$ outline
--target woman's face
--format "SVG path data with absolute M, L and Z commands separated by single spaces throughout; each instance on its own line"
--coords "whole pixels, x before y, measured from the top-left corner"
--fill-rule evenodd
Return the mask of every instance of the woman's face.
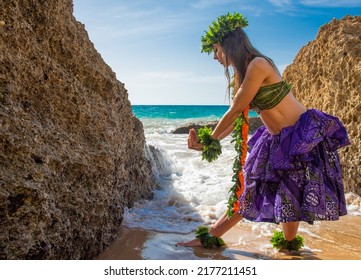
M 230 66 L 228 65 L 226 57 L 221 46 L 222 45 L 216 44 L 213 45 L 214 55 L 214 59 L 218 61 L 219 63 L 225 67 L 226 67 Z

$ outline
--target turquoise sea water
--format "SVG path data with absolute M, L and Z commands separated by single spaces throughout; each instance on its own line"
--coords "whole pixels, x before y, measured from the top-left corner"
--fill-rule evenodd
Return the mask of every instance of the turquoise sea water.
M 217 119 L 221 118 L 224 113 L 228 110 L 229 106 L 225 105 L 133 105 L 132 108 L 134 114 L 139 118 L 148 118 L 152 119 L 156 118 L 165 119 L 207 119 L 212 118 Z M 257 116 L 257 112 L 250 111 L 249 117 Z

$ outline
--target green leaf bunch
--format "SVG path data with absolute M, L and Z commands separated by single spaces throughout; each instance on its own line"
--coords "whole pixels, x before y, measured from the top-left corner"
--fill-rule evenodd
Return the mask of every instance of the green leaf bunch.
M 248 22 L 246 18 L 241 14 L 235 11 L 233 14 L 228 13 L 225 15 L 220 16 L 214 21 L 212 23 L 209 27 L 208 31 L 206 31 L 205 35 L 201 37 L 201 41 L 202 45 L 201 52 L 210 54 L 213 50 L 213 45 L 217 43 L 217 44 L 221 44 L 225 35 L 236 30 L 238 28 L 243 28 L 248 26 Z
M 292 241 L 287 241 L 284 236 L 284 233 L 281 231 L 274 231 L 274 235 L 272 237 L 270 241 L 274 248 L 278 249 L 278 250 L 282 249 L 286 249 L 290 251 L 299 251 L 304 245 L 304 240 L 301 236 L 297 235 Z
M 211 136 L 212 132 L 212 128 L 205 126 L 202 128 L 198 129 L 198 132 L 197 132 L 200 143 L 204 145 L 202 152 L 202 160 L 206 160 L 209 162 L 211 162 L 217 159 L 222 152 L 222 148 L 219 140 L 213 139 Z
M 196 234 L 196 238 L 200 240 L 201 243 L 204 247 L 209 248 L 220 247 L 225 245 L 225 243 L 222 238 L 217 237 L 210 234 L 209 232 L 209 228 L 204 226 L 199 226 L 195 233 Z

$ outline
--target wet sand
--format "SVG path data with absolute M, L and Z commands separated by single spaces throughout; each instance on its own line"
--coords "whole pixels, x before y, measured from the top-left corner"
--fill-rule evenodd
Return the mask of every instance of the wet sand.
M 242 260 L 275 259 L 288 260 L 292 259 L 299 260 L 361 260 L 361 216 L 346 215 L 348 216 L 341 217 L 339 221 L 321 222 L 315 222 L 314 226 L 306 223 L 300 223 L 299 234 L 305 239 L 305 246 L 299 253 L 281 253 L 274 249 L 269 241 L 272 235 L 274 230 L 281 230 L 280 226 L 266 223 L 259 223 L 241 222 L 224 235 L 223 238 L 228 246 L 218 249 L 207 249 L 200 247 L 188 248 L 190 247 L 177 247 L 175 243 L 193 239 L 194 233 L 188 235 L 156 232 L 139 229 L 131 229 L 124 227 L 120 229 L 118 238 L 97 258 L 100 260 L 204 260 L 208 259 L 225 260 Z

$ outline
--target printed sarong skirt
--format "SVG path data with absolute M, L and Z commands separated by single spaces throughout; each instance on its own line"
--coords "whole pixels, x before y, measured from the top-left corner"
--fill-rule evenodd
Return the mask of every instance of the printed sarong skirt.
M 282 222 L 304 221 L 312 224 L 316 220 L 338 220 L 339 216 L 347 214 L 341 170 L 337 149 L 350 144 L 345 127 L 337 118 L 314 109 L 310 109 L 301 115 L 295 126 L 286 127 L 277 135 L 271 135 L 264 126 L 260 127 L 248 142 L 249 153 L 245 166 L 245 190 L 240 197 L 240 208 L 239 213 L 245 218 L 252 221 L 278 223 Z

